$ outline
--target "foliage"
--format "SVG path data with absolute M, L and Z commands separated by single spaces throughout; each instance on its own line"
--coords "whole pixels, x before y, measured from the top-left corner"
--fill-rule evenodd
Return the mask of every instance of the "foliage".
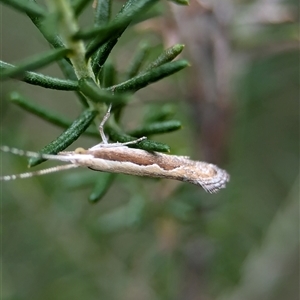
M 52 47 L 56 49 L 28 58 L 14 66 L 6 62 L 1 62 L 1 80 L 13 78 L 46 88 L 76 92 L 82 107 L 83 112 L 72 122 L 62 116 L 31 102 L 21 95 L 15 92 L 10 95 L 11 101 L 15 104 L 47 121 L 68 128 L 53 141 L 41 149 L 40 153 L 56 154 L 69 146 L 83 134 L 91 134 L 91 131 L 86 131 L 95 118 L 96 127 L 107 109 L 106 105 L 112 103 L 113 111 L 117 112 L 118 119 L 131 99 L 130 95 L 149 85 L 173 74 L 188 66 L 187 61 L 183 60 L 172 61 L 183 51 L 183 45 L 176 45 L 160 54 L 155 60 L 146 65 L 147 58 L 143 45 L 133 58 L 126 72 L 128 80 L 118 83 L 114 82 L 114 78 L 123 76 L 107 70 L 112 69 L 111 62 L 106 63 L 107 59 L 115 45 L 131 23 L 143 20 L 142 16 L 159 1 L 148 0 L 138 1 L 127 1 L 111 21 L 111 0 L 102 0 L 96 2 L 94 24 L 89 28 L 84 29 L 80 28 L 77 19 L 89 1 L 49 1 L 49 9 L 48 13 L 34 1 L 4 1 L 4 3 L 28 15 Z M 180 121 L 170 120 L 144 124 L 131 131 L 135 136 L 127 135 L 112 117 L 108 120 L 107 131 L 112 141 L 119 142 L 128 142 L 143 134 L 150 135 L 174 131 L 180 128 Z M 67 78 L 66 80 L 43 75 L 32 71 L 60 61 L 59 65 Z M 150 151 L 156 151 L 169 152 L 170 148 L 164 144 L 148 140 L 138 143 L 138 147 Z M 44 161 L 43 159 L 31 159 L 29 165 L 34 166 Z M 108 189 L 101 180 L 96 186 L 103 186 L 99 192 L 103 197 L 103 191 Z M 95 128 L 92 132 L 97 136 Z M 149 48 L 147 54 L 150 54 Z
M 208 21 L 215 14 L 227 19 L 232 74 L 226 73 L 233 91 L 230 100 L 232 111 L 224 158 L 220 165 L 230 173 L 231 180 L 227 188 L 216 195 L 207 195 L 196 186 L 165 180 L 157 180 L 121 175 L 114 175 L 86 170 L 77 170 L 19 181 L 1 183 L 2 223 L 2 299 L 155 299 L 278 300 L 299 298 L 299 45 L 298 26 L 295 21 L 298 2 L 292 0 L 276 9 L 279 2 L 266 7 L 259 1 L 235 1 L 230 14 L 220 14 L 232 1 L 216 1 L 217 9 L 203 5 L 199 19 Z M 72 1 L 80 39 L 71 42 L 90 44 L 95 40 L 95 30 L 99 30 L 105 45 L 91 57 L 88 78 L 80 75 L 85 69 L 79 64 L 76 74 L 69 59 L 55 59 L 39 73 L 35 69 L 41 58 L 66 55 L 60 48 L 66 43 L 50 32 L 61 33 L 60 20 L 54 11 L 48 19 L 49 10 L 33 1 L 2 1 L 13 6 L 18 10 L 3 5 L 2 51 L 6 61 L 21 61 L 20 75 L 12 64 L 1 61 L 0 68 L 4 71 L 1 93 L 1 143 L 33 151 L 66 133 L 81 134 L 71 147 L 89 147 L 100 141 L 97 127 L 109 102 L 114 101 L 113 117 L 105 129 L 111 140 L 120 140 L 142 135 L 154 135 L 148 146 L 201 159 L 204 151 L 196 146 L 200 136 L 196 126 L 200 118 L 193 100 L 199 96 L 190 85 L 198 70 L 197 60 L 191 62 L 191 68 L 153 84 L 143 86 L 171 70 L 176 71 L 186 65 L 186 60 L 173 60 L 183 49 L 181 43 L 163 51 L 166 39 L 173 36 L 159 20 L 168 18 L 169 13 L 163 0 L 141 14 L 118 36 L 131 17 L 118 1 L 98 1 L 105 7 L 94 11 L 89 1 Z M 24 158 L 1 154 L 2 174 L 24 172 Z M 194 44 L 185 43 L 186 50 L 195 47 L 197 55 L 206 53 L 208 60 L 215 57 L 214 49 L 198 43 Z M 95 11 L 95 27 L 86 28 L 91 25 L 91 16 Z M 74 124 L 80 128 L 90 124 L 88 128 L 72 131 Z M 224 35 L 226 25 L 220 21 L 219 25 Z M 92 64 L 95 57 L 105 64 Z M 111 42 L 105 40 L 111 33 L 115 40 Z M 112 86 L 117 87 L 121 93 L 112 93 Z M 51 46 L 50 52 L 44 42 L 44 37 Z M 144 29 L 149 20 L 152 30 Z M 177 22 L 179 30 L 185 24 Z M 24 61 L 24 57 L 38 58 Z M 176 7 L 185 12 L 187 7 Z M 189 10 L 190 18 L 196 13 Z M 187 30 L 181 37 L 189 36 Z

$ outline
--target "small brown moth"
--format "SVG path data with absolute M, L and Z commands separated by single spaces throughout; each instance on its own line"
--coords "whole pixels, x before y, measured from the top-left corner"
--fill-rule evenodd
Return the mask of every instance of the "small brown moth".
M 126 143 L 108 143 L 103 130 L 104 123 L 108 119 L 110 112 L 110 107 L 99 127 L 100 134 L 103 142 L 86 150 L 78 147 L 75 151 L 61 152 L 56 155 L 43 154 L 21 150 L 4 146 L 0 146 L 0 150 L 18 155 L 33 157 L 40 157 L 51 160 L 55 160 L 69 162 L 70 164 L 55 167 L 33 172 L 29 172 L 15 175 L 0 176 L 0 180 L 6 181 L 21 178 L 28 178 L 37 175 L 41 175 L 77 167 L 87 167 L 96 171 L 127 174 L 131 175 L 161 178 L 173 179 L 199 185 L 207 192 L 214 193 L 225 187 L 230 178 L 229 174 L 225 171 L 212 164 L 204 162 L 190 160 L 189 157 L 172 155 L 155 152 L 148 152 L 144 150 L 130 148 L 126 145 L 137 143 L 145 139 L 145 137 Z

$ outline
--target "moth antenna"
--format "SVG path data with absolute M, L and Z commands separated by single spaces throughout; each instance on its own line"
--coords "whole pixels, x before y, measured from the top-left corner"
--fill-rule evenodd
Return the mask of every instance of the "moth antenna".
M 70 164 L 66 165 L 63 165 L 49 168 L 36 171 L 29 172 L 18 174 L 1 176 L 0 179 L 0 181 L 8 181 L 18 179 L 22 179 L 29 178 L 34 176 L 38 176 L 47 174 L 61 171 L 66 170 L 73 168 L 79 167 L 78 165 Z
M 67 156 L 61 155 L 46 154 L 30 151 L 26 151 L 12 147 L 6 146 L 0 146 L 0 150 L 4 152 L 11 153 L 15 155 L 28 157 L 35 158 L 40 158 L 52 160 L 67 161 L 69 161 L 69 159 Z
M 48 156 L 52 157 L 52 155 L 50 154 L 44 154 L 36 152 L 31 151 L 27 151 L 11 147 L 7 146 L 0 146 L 0 150 L 4 152 L 11 153 L 15 155 L 22 156 L 37 158 L 46 158 L 46 156 Z

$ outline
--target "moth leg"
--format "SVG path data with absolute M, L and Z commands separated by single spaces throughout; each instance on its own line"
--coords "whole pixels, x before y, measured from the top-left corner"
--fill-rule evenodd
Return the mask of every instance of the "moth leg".
M 122 143 L 116 143 L 122 146 L 130 145 L 132 144 L 136 144 L 148 138 L 144 136 L 145 137 L 141 137 L 135 140 L 130 141 Z
M 135 140 L 130 141 L 122 143 L 116 142 L 118 143 L 106 143 L 108 144 L 102 143 L 98 144 L 88 149 L 91 150 L 96 150 L 102 148 L 107 148 L 122 147 L 127 145 L 136 144 L 148 138 L 146 137 L 142 137 Z
M 102 141 L 103 144 L 108 144 L 108 141 L 105 135 L 104 130 L 104 126 L 106 122 L 110 116 L 110 112 L 111 110 L 112 104 L 110 104 L 106 113 L 103 118 L 103 119 L 100 124 L 98 130 L 99 128 L 99 131 Z
M 110 116 L 110 112 L 111 110 L 112 104 L 110 104 L 107 111 L 102 120 L 99 126 L 99 131 L 102 141 L 102 142 L 88 149 L 91 150 L 95 150 L 101 148 L 120 147 L 128 145 L 136 144 L 146 139 L 148 138 L 146 137 L 141 137 L 135 140 L 130 141 L 122 143 L 116 142 L 118 143 L 108 143 L 108 141 L 105 135 L 104 130 L 104 126 L 106 122 Z

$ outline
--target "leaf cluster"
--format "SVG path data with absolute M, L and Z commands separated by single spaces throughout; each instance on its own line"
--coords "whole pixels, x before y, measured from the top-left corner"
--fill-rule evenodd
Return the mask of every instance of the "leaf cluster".
M 75 121 L 70 119 L 35 103 L 30 99 L 15 91 L 11 93 L 10 98 L 11 102 L 50 123 L 65 129 L 56 139 L 41 149 L 40 153 L 55 154 L 64 150 L 83 134 L 99 138 L 99 134 L 96 129 L 107 109 L 108 104 L 112 104 L 113 115 L 106 124 L 106 131 L 113 142 L 127 142 L 144 135 L 149 136 L 177 130 L 182 126 L 178 120 L 170 120 L 168 113 L 164 116 L 157 110 L 157 118 L 152 117 L 150 122 L 146 122 L 130 132 L 125 132 L 119 124 L 120 116 L 127 105 L 131 100 L 133 94 L 149 85 L 173 74 L 188 66 L 188 62 L 182 59 L 174 61 L 184 48 L 182 44 L 177 44 L 161 53 L 155 60 L 149 62 L 149 55 L 152 49 L 145 42 L 140 44 L 126 71 L 124 76 L 117 76 L 117 72 L 109 56 L 123 33 L 133 25 L 153 16 L 154 7 L 159 5 L 160 0 L 128 0 L 114 17 L 111 12 L 112 0 L 99 0 L 94 2 L 94 23 L 88 28 L 80 28 L 78 19 L 88 4 L 92 5 L 92 1 L 75 0 L 71 1 L 55 0 L 49 0 L 47 9 L 33 0 L 1 0 L 2 3 L 11 7 L 28 16 L 49 44 L 51 49 L 43 53 L 26 58 L 14 65 L 0 60 L 0 81 L 11 79 L 21 80 L 29 84 L 49 89 L 75 92 L 81 107 L 81 111 Z M 169 152 L 169 145 L 149 140 L 145 140 L 133 146 L 150 151 Z M 64 75 L 64 79 L 49 76 L 39 73 L 38 69 L 56 63 L 58 64 Z M 98 192 L 93 192 L 91 199 L 98 199 L 112 182 L 110 177 L 105 179 L 105 184 L 100 182 L 95 185 L 101 187 Z M 44 160 L 30 160 L 30 166 L 37 165 Z M 185 1 L 172 1 L 181 4 L 189 4 Z M 126 79 L 120 82 L 116 82 L 117 77 Z

